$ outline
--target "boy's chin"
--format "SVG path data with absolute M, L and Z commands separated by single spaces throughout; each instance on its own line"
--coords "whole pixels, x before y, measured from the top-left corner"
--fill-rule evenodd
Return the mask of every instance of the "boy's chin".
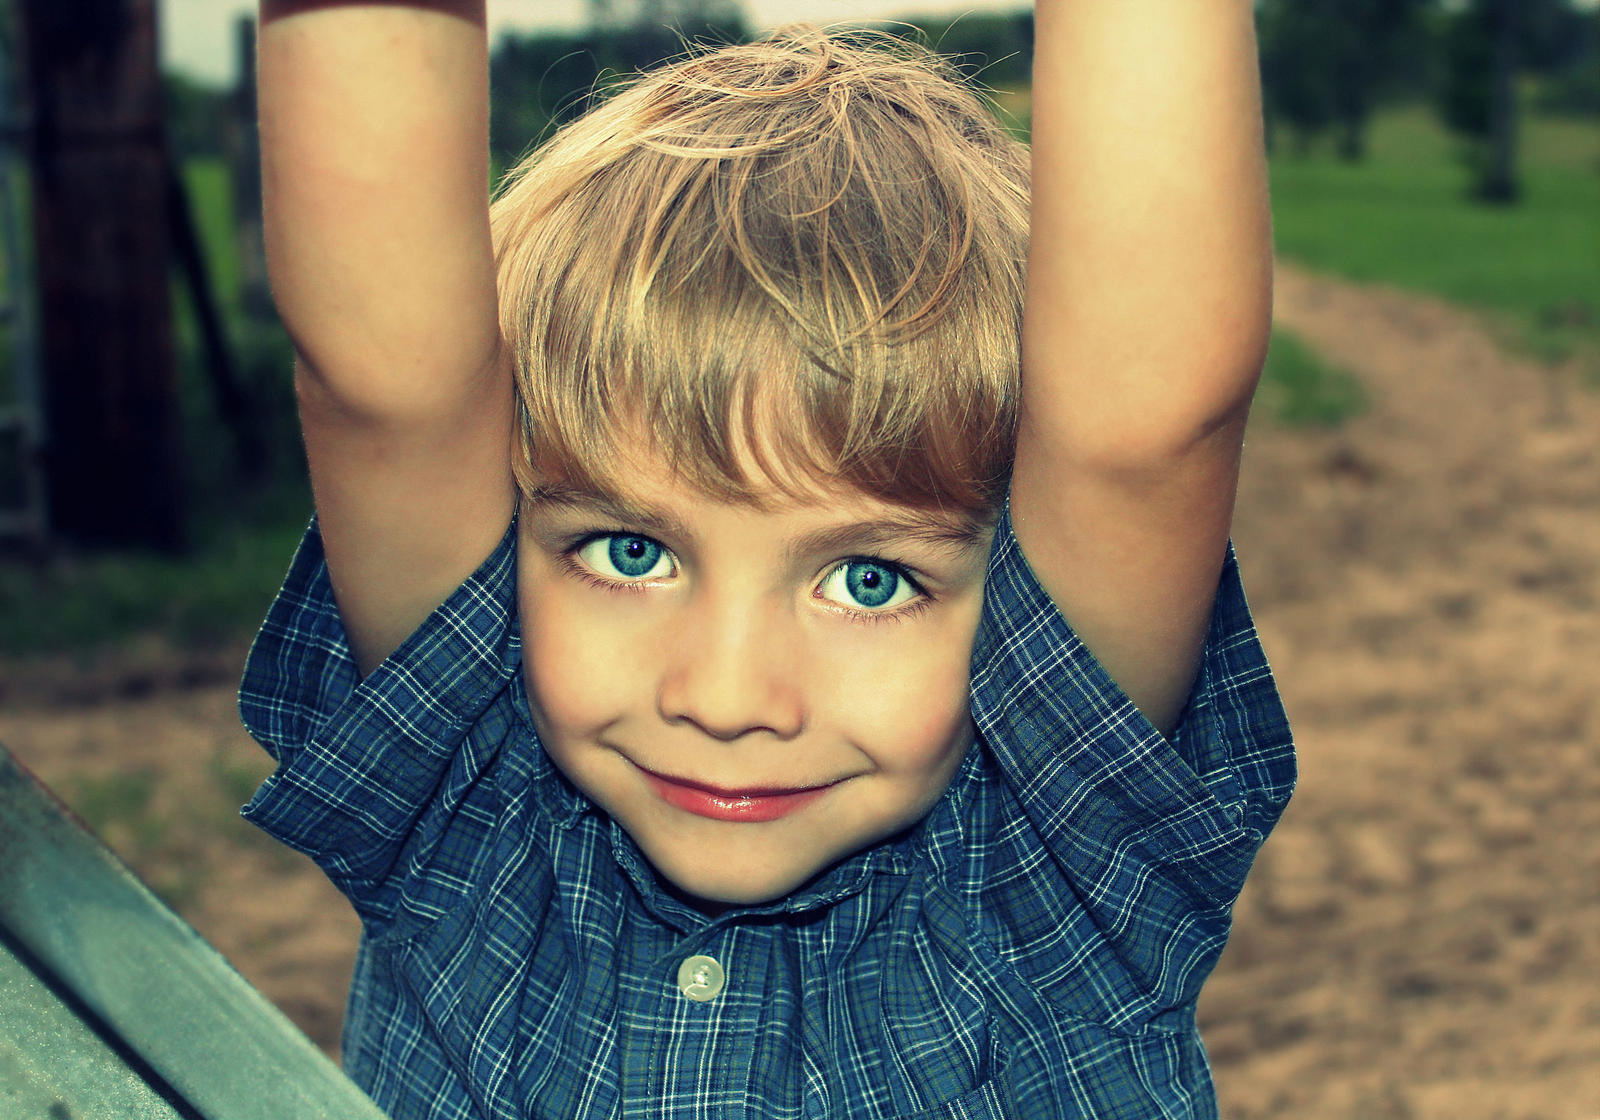
M 700 861 L 681 853 L 664 854 L 660 861 L 647 854 L 657 873 L 684 902 L 713 915 L 731 908 L 753 907 L 781 901 L 825 870 L 828 864 L 787 860 L 780 866 L 753 859 L 730 859 L 728 853 L 718 853 L 715 859 Z

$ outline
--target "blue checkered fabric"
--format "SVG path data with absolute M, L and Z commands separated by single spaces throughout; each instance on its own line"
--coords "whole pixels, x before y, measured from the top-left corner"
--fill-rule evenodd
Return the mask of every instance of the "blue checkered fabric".
M 996 532 L 973 668 L 970 705 L 980 734 L 947 793 L 919 826 L 833 867 L 791 898 L 710 918 L 676 899 L 626 834 L 552 768 L 535 737 L 523 689 L 514 602 L 515 532 L 387 662 L 361 681 L 345 641 L 314 522 L 251 653 L 240 700 L 246 725 L 280 762 L 244 815 L 319 862 L 365 922 L 344 1034 L 345 1068 L 396 1120 L 650 1118 L 654 1120 L 1053 1120 L 1216 1116 L 1214 1092 L 1194 1017 L 1197 994 L 1225 944 L 1232 904 L 1259 845 L 1286 803 L 1295 777 L 1290 734 L 1229 554 L 1195 692 L 1175 737 L 1163 739 L 1103 672 L 1035 581 L 1004 517 Z M 724 991 L 706 1002 L 686 998 L 676 983 L 679 963 L 698 953 L 716 958 L 727 974 Z

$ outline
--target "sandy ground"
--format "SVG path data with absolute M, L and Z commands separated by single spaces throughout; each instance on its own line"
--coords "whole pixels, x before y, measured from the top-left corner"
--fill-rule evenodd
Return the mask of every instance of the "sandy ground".
M 1282 268 L 1278 288 L 1278 320 L 1360 378 L 1374 401 L 1369 413 L 1333 432 L 1288 431 L 1261 419 L 1249 434 L 1236 533 L 1248 591 L 1290 710 L 1301 751 L 1302 785 L 1239 903 L 1234 938 L 1200 1005 L 1225 1117 L 1597 1120 L 1600 1110 L 1600 395 L 1576 388 L 1570 375 L 1504 355 L 1469 315 L 1435 301 L 1393 291 L 1359 288 Z M 87 815 L 161 892 L 321 1045 L 334 1052 L 358 924 L 307 861 L 278 849 L 232 816 L 240 798 L 268 767 L 235 722 L 232 688 L 243 650 L 175 651 L 154 644 L 91 663 L 0 663 L 0 739 Z

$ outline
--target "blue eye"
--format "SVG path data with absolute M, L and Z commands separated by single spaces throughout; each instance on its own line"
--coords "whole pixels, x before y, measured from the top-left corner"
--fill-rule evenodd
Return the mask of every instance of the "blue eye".
M 668 576 L 675 570 L 670 553 L 657 542 L 648 537 L 626 534 L 612 534 L 595 537 L 584 544 L 577 550 L 577 556 L 589 567 L 601 576 L 622 581 L 637 581 Z
M 608 541 L 608 556 L 612 564 L 620 573 L 633 578 L 643 577 L 656 565 L 662 553 L 661 546 L 646 538 L 613 536 Z
M 892 598 L 900 583 L 898 574 L 877 565 L 852 563 L 845 566 L 845 585 L 851 596 L 865 607 L 881 607 Z
M 896 569 L 887 565 L 863 560 L 852 560 L 839 564 L 826 575 L 817 593 L 830 601 L 859 609 L 876 610 L 899 605 L 913 598 L 918 592 L 912 582 Z

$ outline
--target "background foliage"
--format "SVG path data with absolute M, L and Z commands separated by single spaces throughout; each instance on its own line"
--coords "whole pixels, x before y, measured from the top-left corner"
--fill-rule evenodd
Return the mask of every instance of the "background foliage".
M 1486 208 L 1474 199 L 1473 176 L 1487 138 L 1489 0 L 1445 5 L 1422 0 L 1259 0 L 1258 13 L 1278 248 L 1284 257 L 1351 279 L 1425 289 L 1488 315 L 1508 342 L 1551 362 L 1575 359 L 1600 364 L 1600 19 L 1561 0 L 1517 0 L 1518 167 L 1526 188 L 1520 206 Z M 189 644 L 239 640 L 257 624 L 311 506 L 298 454 L 289 377 L 291 350 L 275 322 L 248 315 L 239 298 L 239 254 L 228 153 L 239 151 L 239 94 L 171 74 L 166 80 L 169 141 L 181 161 L 238 367 L 275 452 L 266 479 L 243 479 L 202 373 L 192 310 L 179 298 L 189 484 L 196 515 L 194 553 L 184 557 L 79 554 L 63 547 L 42 558 L 0 554 L 0 653 L 86 650 L 154 630 Z M 680 53 L 687 42 L 732 40 L 750 33 L 735 10 L 723 8 L 675 27 L 613 27 L 568 35 L 506 37 L 495 45 L 492 63 L 492 148 L 497 172 L 628 73 Z M 992 95 L 1008 124 L 1026 135 L 1032 16 L 1024 10 L 898 25 L 902 33 L 922 35 Z M 1334 425 L 1363 407 L 1358 387 L 1293 339 L 1275 335 L 1261 406 L 1288 423 Z M 0 402 L 9 392 L 0 345 Z

